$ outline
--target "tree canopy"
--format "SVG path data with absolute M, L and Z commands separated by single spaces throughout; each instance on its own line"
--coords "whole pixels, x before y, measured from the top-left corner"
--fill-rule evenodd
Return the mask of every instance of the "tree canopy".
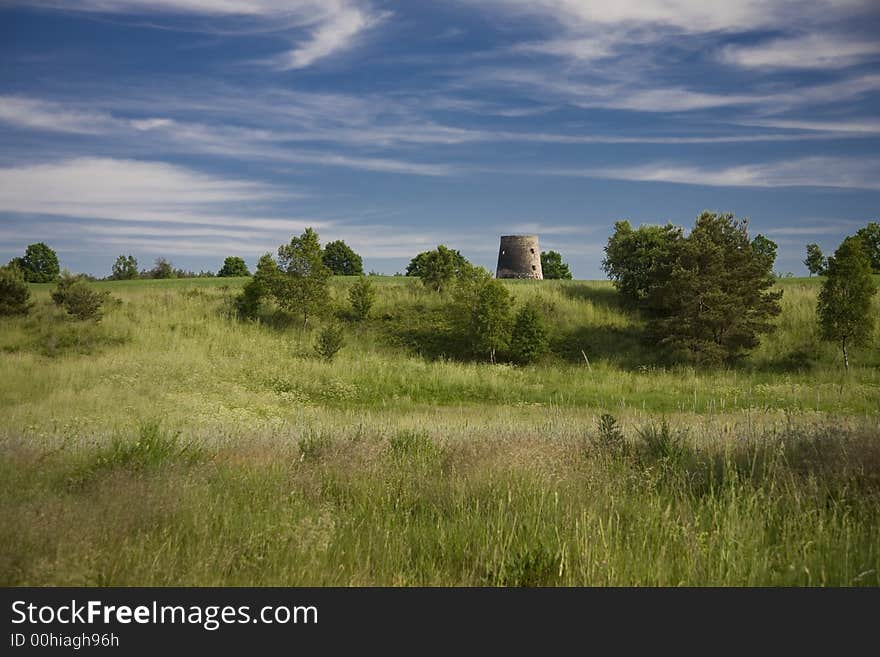
M 324 265 L 335 275 L 351 276 L 364 274 L 363 267 L 362 258 L 342 240 L 338 240 L 327 243 L 324 249 L 323 260 Z
M 649 287 L 646 303 L 650 314 L 649 330 L 657 342 L 681 357 L 703 363 L 715 363 L 732 360 L 758 345 L 760 334 L 769 332 L 774 328 L 770 320 L 780 313 L 781 291 L 771 291 L 774 281 L 772 270 L 776 245 L 765 239 L 749 240 L 747 220 L 738 220 L 731 214 L 704 212 L 697 220 L 689 236 L 675 240 L 668 262 L 654 269 L 660 274 Z
M 645 300 L 654 280 L 669 273 L 665 271 L 670 265 L 674 248 L 682 238 L 682 229 L 669 224 L 664 226 L 644 225 L 634 230 L 627 220 L 615 222 L 615 229 L 605 248 L 605 257 L 601 265 L 606 273 L 613 282 L 625 304 L 631 306 L 637 306 Z
M 570 280 L 572 277 L 567 263 L 563 262 L 561 254 L 555 251 L 551 250 L 546 252 L 541 252 L 541 262 L 543 277 L 545 279 L 563 279 Z
M 423 252 L 414 257 L 406 267 L 405 274 L 407 276 L 424 277 L 426 270 L 426 266 L 430 263 L 432 266 L 436 264 L 435 258 L 438 251 L 448 252 L 449 255 L 444 254 L 444 260 L 450 256 L 452 260 L 452 268 L 456 276 L 470 264 L 458 250 L 449 249 L 444 245 L 440 245 L 435 250 Z
M 870 261 L 873 272 L 880 274 L 880 223 L 876 222 L 871 222 L 857 231 L 856 236 L 861 239 Z
M 453 281 L 464 274 L 469 272 L 472 267 L 468 261 L 461 255 L 459 251 L 450 249 L 444 245 L 439 245 L 436 249 L 418 254 L 410 263 L 406 270 L 406 276 L 419 276 L 425 286 L 440 292 L 449 287 Z
M 241 257 L 234 256 L 225 257 L 224 263 L 217 275 L 219 277 L 243 277 L 250 276 L 250 272 L 245 262 Z
M 36 283 L 45 283 L 54 282 L 60 274 L 60 267 L 57 255 L 47 244 L 40 242 L 28 246 L 23 257 L 16 258 L 10 263 L 18 267 L 27 282 Z
M 303 318 L 303 325 L 307 324 L 310 317 L 321 312 L 328 302 L 327 287 L 331 271 L 323 264 L 323 254 L 318 235 L 312 228 L 308 228 L 298 237 L 293 237 L 288 244 L 280 246 L 278 250 L 278 275 L 273 277 L 271 287 L 277 303 L 288 312 L 300 314 Z
M 818 244 L 812 243 L 806 245 L 806 258 L 802 261 L 807 268 L 810 275 L 820 275 L 824 273 L 826 264 L 826 260 Z
M 138 263 L 136 257 L 130 255 L 119 255 L 112 267 L 110 278 L 114 280 L 129 280 L 138 278 Z
M 821 336 L 824 340 L 836 342 L 840 345 L 845 366 L 849 368 L 849 357 L 848 348 L 852 345 L 866 344 L 874 331 L 874 318 L 871 312 L 871 300 L 877 289 L 872 277 L 871 262 L 863 241 L 858 237 L 847 237 L 828 260 L 825 278 L 818 300 L 817 313 Z

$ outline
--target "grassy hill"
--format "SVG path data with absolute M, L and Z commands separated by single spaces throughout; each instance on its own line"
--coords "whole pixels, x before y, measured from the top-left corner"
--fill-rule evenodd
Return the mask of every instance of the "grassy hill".
M 536 299 L 552 326 L 553 355 L 529 368 L 459 361 L 440 331 L 445 303 L 413 279 L 377 276 L 377 302 L 369 321 L 346 324 L 346 345 L 331 364 L 314 356 L 315 333 L 281 317 L 262 323 L 236 320 L 231 300 L 247 279 L 190 279 L 96 283 L 115 298 L 100 324 L 75 322 L 48 302 L 49 286 L 34 286 L 37 308 L 30 317 L 0 321 L 0 496 L 0 583 L 27 584 L 875 584 L 880 583 L 880 439 L 880 350 L 877 343 L 852 355 L 855 366 L 846 374 L 834 346 L 819 342 L 815 325 L 816 279 L 786 279 L 778 330 L 737 367 L 705 370 L 663 366 L 662 354 L 643 340 L 640 320 L 620 309 L 610 283 L 577 281 L 506 281 L 518 302 Z M 341 318 L 352 279 L 333 279 L 331 296 Z M 602 414 L 614 415 L 616 425 L 599 425 Z

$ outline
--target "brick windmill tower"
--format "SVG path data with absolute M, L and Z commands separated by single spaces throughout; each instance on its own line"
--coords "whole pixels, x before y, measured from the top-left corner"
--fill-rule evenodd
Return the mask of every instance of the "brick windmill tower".
M 538 236 L 534 235 L 510 235 L 500 237 L 500 245 L 496 275 L 497 279 L 543 279 Z

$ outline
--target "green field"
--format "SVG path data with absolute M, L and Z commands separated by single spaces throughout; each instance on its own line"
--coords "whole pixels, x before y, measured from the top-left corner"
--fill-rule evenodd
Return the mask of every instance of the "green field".
M 620 309 L 610 283 L 576 281 L 506 282 L 518 301 L 536 300 L 552 326 L 553 355 L 531 367 L 458 361 L 443 338 L 444 301 L 412 279 L 375 278 L 379 298 L 369 321 L 346 324 L 346 345 L 331 364 L 314 356 L 318 322 L 308 330 L 280 318 L 258 323 L 237 320 L 231 301 L 247 279 L 189 279 L 96 283 L 115 298 L 101 323 L 73 321 L 49 302 L 49 286 L 33 285 L 36 306 L 30 317 L 0 320 L 0 584 L 17 585 L 879 585 L 880 574 L 880 339 L 850 355 L 854 366 L 845 373 L 838 350 L 818 340 L 814 313 L 819 280 L 786 279 L 778 327 L 742 364 L 721 370 L 663 366 L 662 355 L 643 340 L 640 320 Z M 332 301 L 344 319 L 349 278 L 331 281 Z M 602 414 L 614 415 L 621 432 L 598 430 Z

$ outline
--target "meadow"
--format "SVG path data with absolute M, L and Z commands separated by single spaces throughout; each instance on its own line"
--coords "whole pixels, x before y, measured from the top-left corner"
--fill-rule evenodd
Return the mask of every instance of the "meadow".
M 331 363 L 317 357 L 313 349 L 320 320 L 307 329 L 282 318 L 258 322 L 238 320 L 231 302 L 247 279 L 185 279 L 95 283 L 114 297 L 100 323 L 74 321 L 49 302 L 50 285 L 33 285 L 36 307 L 28 318 L 0 319 L 0 584 L 24 585 L 879 585 L 880 573 L 880 339 L 852 353 L 848 373 L 835 346 L 819 342 L 815 321 L 818 279 L 781 279 L 783 311 L 775 329 L 744 362 L 725 368 L 670 367 L 643 337 L 641 320 L 621 309 L 610 283 L 577 281 L 505 281 L 518 301 L 535 300 L 551 324 L 553 353 L 532 367 L 459 361 L 442 337 L 444 301 L 411 278 L 375 277 L 378 296 L 370 320 L 346 321 L 346 291 L 355 279 L 339 277 L 331 282 L 332 301 L 345 328 L 346 345 Z

